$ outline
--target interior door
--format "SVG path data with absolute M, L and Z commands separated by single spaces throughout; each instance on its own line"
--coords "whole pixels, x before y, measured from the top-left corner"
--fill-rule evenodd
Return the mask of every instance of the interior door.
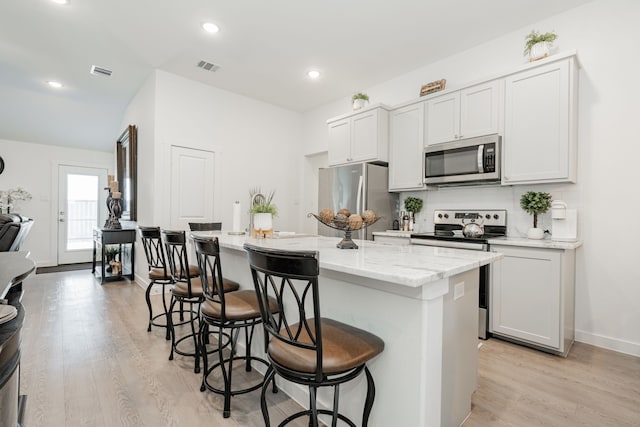
M 58 264 L 67 264 L 88 262 L 92 260 L 93 234 L 93 228 L 103 225 L 106 214 L 106 191 L 102 190 L 107 186 L 107 169 L 63 165 L 59 165 L 58 174 Z
M 171 146 L 171 218 L 170 223 L 172 229 L 181 230 L 189 230 L 188 222 L 212 222 L 214 214 L 214 152 L 175 146 Z

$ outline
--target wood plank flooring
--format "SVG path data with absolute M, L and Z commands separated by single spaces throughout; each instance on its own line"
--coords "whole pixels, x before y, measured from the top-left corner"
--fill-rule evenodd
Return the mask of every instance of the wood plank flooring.
M 168 362 L 169 346 L 162 329 L 156 328 L 150 333 L 145 332 L 147 312 L 143 289 L 129 282 L 112 282 L 101 286 L 86 270 L 35 275 L 26 280 L 23 303 L 27 311 L 23 340 L 21 393 L 28 395 L 24 425 L 29 427 L 126 426 L 262 426 L 258 392 L 233 397 L 231 418 L 222 418 L 222 397 L 213 393 L 199 391 L 201 377 L 193 373 L 193 359 L 180 357 Z M 473 410 L 463 427 L 508 426 L 640 426 L 640 359 L 577 343 L 566 360 L 491 338 L 479 350 L 479 385 L 473 399 Z M 282 393 L 268 393 L 272 424 L 300 409 L 298 405 Z M 156 295 L 153 300 L 158 304 L 160 296 Z

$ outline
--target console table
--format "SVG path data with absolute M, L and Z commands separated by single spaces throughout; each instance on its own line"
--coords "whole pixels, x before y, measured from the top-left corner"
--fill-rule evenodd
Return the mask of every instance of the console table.
M 124 277 L 134 281 L 135 252 L 136 230 L 132 228 L 116 229 L 94 228 L 93 235 L 93 252 L 92 273 L 99 275 L 102 284 L 108 281 L 120 280 Z M 119 245 L 119 260 L 122 264 L 122 271 L 118 274 L 113 274 L 107 270 L 105 251 L 105 245 Z M 100 248 L 101 267 L 99 272 L 96 272 L 96 257 L 98 248 Z

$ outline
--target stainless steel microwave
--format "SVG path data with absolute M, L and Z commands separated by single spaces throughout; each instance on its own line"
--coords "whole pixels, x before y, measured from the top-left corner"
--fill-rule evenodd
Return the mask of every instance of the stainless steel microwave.
M 453 185 L 476 184 L 499 182 L 501 178 L 500 173 L 500 153 L 501 137 L 496 134 L 427 146 L 424 150 L 424 183 L 428 185 Z

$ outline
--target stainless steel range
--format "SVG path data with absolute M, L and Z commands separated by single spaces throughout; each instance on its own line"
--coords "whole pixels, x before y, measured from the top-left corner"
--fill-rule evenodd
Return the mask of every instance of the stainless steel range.
M 434 210 L 434 232 L 417 233 L 411 234 L 411 243 L 415 244 L 431 246 L 484 251 L 489 251 L 489 239 L 501 238 L 506 236 L 506 224 L 507 210 Z M 490 297 L 489 292 L 490 286 L 490 267 L 487 265 L 480 268 L 479 317 L 479 338 L 488 339 L 488 316 Z M 475 237 L 468 237 L 463 234 L 463 230 L 466 224 L 475 224 L 484 229 L 482 235 Z

